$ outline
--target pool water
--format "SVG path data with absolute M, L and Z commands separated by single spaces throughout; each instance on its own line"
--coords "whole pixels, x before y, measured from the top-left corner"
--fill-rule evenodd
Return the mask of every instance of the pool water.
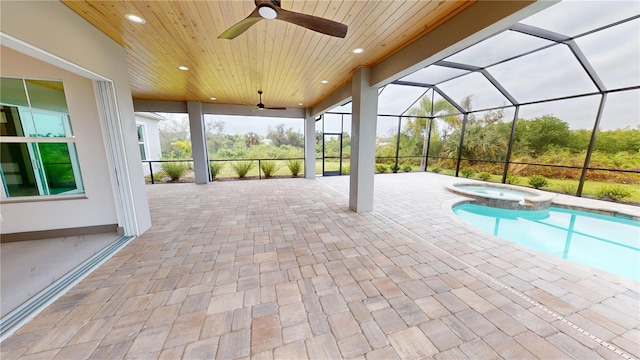
M 521 200 L 527 197 L 532 197 L 536 195 L 526 192 L 496 187 L 481 186 L 469 185 L 458 185 L 457 188 L 461 190 L 482 194 L 494 197 L 515 200 Z
M 541 251 L 596 268 L 636 280 L 640 280 L 640 222 L 629 219 L 555 207 L 536 211 L 502 209 L 473 204 L 463 204 L 453 208 L 454 213 L 465 221 L 482 230 L 504 239 Z

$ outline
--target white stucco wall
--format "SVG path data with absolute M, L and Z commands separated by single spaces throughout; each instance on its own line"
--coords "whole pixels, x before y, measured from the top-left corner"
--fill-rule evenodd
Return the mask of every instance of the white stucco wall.
M 0 32 L 27 44 L 26 48 L 48 62 L 53 63 L 67 63 L 71 69 L 76 65 L 111 81 L 114 87 L 119 119 L 123 132 L 128 174 L 124 180 L 130 184 L 137 233 L 142 233 L 151 226 L 151 222 L 144 180 L 141 176 L 142 167 L 137 140 L 131 90 L 128 77 L 125 49 L 95 28 L 59 1 L 3 1 L 1 5 L 0 20 Z M 70 214 L 64 211 L 42 211 L 42 203 L 20 204 L 20 211 L 29 212 L 29 220 L 22 219 L 20 224 L 10 230 L 31 231 L 43 224 L 50 229 L 64 228 L 70 225 Z M 9 218 L 18 220 L 19 216 L 11 214 L 19 208 L 7 208 L 3 205 L 2 214 L 4 220 L 2 224 L 2 233 L 9 232 Z M 93 131 L 94 140 L 104 141 L 103 135 Z M 81 216 L 75 220 L 76 227 L 86 223 Z M 111 186 L 113 202 L 115 198 L 115 187 L 112 181 Z M 105 158 L 95 157 L 95 160 L 107 163 Z M 122 223 L 122 214 L 118 214 L 118 223 Z M 1 71 L 5 70 L 3 53 Z M 95 87 L 87 92 L 94 95 Z M 103 223 L 113 220 L 105 217 Z M 73 101 L 72 96 L 68 96 L 67 101 Z M 69 207 L 80 206 L 75 203 Z M 29 26 L 29 24 L 38 24 L 38 26 Z M 112 179 L 113 171 L 110 167 Z

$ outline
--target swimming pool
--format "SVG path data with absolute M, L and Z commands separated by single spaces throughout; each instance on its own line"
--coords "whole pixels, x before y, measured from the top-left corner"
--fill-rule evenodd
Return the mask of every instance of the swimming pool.
M 501 209 L 474 204 L 464 204 L 453 207 L 454 213 L 465 221 L 482 230 L 504 239 L 541 251 L 596 268 L 636 280 L 640 280 L 640 222 L 629 219 L 603 215 L 582 211 L 553 207 L 543 210 L 534 211 Z

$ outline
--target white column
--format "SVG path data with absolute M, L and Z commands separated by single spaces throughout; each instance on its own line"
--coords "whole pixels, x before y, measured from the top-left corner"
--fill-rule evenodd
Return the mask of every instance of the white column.
M 314 179 L 316 174 L 315 173 L 316 153 L 315 150 L 315 128 L 316 126 L 314 117 L 312 117 L 308 109 L 305 116 L 304 131 L 304 137 L 305 141 L 304 150 L 305 157 L 304 164 L 304 177 L 308 179 Z
M 359 213 L 373 211 L 374 177 L 375 153 L 378 93 L 377 89 L 370 87 L 370 68 L 360 68 L 354 73 L 352 83 L 352 113 L 350 179 L 349 208 Z
M 204 128 L 204 120 L 202 110 L 202 104 L 199 102 L 187 102 L 187 109 L 189 116 L 189 120 L 191 139 L 192 151 L 192 155 L 194 163 L 195 180 L 196 184 L 205 184 L 209 182 L 209 165 Z

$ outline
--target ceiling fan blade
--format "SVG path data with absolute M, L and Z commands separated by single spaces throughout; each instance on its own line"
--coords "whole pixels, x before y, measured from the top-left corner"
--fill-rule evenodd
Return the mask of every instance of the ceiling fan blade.
M 270 110 L 285 110 L 288 108 L 280 107 L 266 107 L 263 109 Z
M 289 11 L 281 8 L 277 8 L 277 19 L 281 20 L 304 27 L 308 29 L 328 35 L 343 38 L 345 37 L 348 29 L 347 25 L 331 20 L 301 13 Z
M 258 12 L 258 8 L 256 8 L 248 17 L 235 24 L 218 36 L 219 39 L 233 39 L 243 33 L 247 30 L 253 25 L 259 21 L 263 19 Z

